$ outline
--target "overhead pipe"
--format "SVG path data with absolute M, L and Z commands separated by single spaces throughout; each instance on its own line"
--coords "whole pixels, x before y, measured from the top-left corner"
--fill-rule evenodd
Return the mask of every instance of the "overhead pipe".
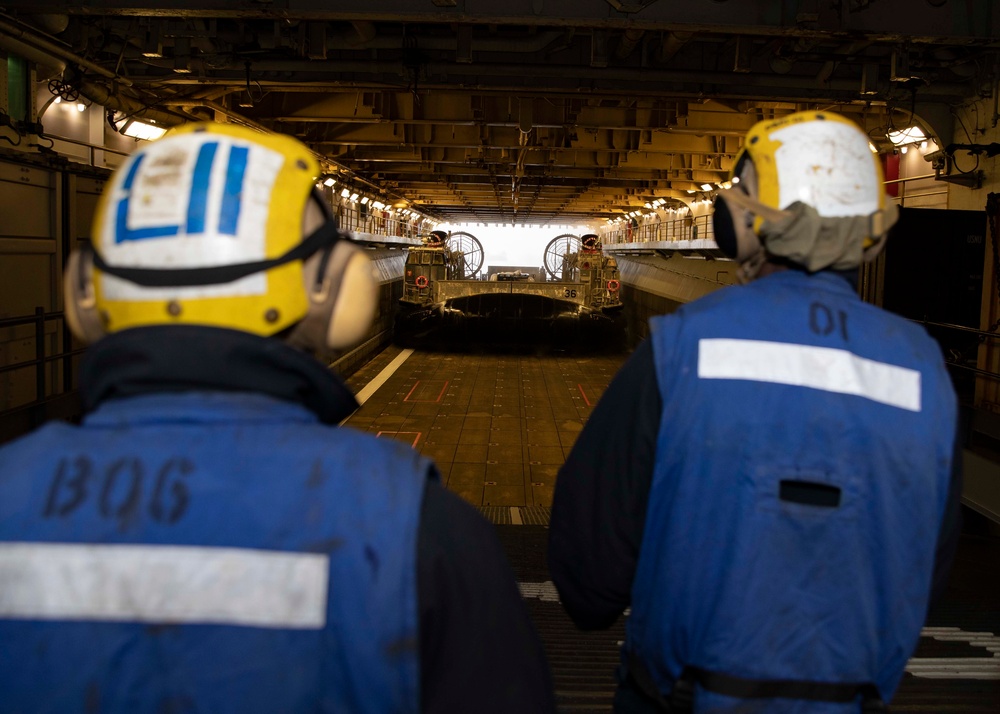
M 109 88 L 97 82 L 81 80 L 78 87 L 81 95 L 93 102 L 109 109 L 150 120 L 168 128 L 182 122 L 186 119 L 173 113 L 149 107 L 136 100 L 112 93 Z M 27 40 L 34 40 L 37 47 L 108 78 L 128 86 L 132 83 L 70 52 L 57 47 L 46 41 L 36 38 L 0 19 L 0 31 Z M 159 105 L 179 109 L 201 107 L 213 109 L 244 125 L 262 132 L 271 132 L 269 128 L 230 109 L 210 99 L 163 100 Z M 391 196 L 402 197 L 387 191 L 382 187 L 358 176 L 345 167 L 314 151 L 317 159 L 350 175 L 353 180 Z
M 667 133 L 700 136 L 732 136 L 741 137 L 745 136 L 749 128 L 745 130 L 725 129 L 680 127 L 666 126 L 652 129 L 652 131 Z
M 533 53 L 541 51 L 565 34 L 561 31 L 549 31 L 539 33 L 528 38 L 516 39 L 492 38 L 474 38 L 472 49 L 481 52 Z M 343 49 L 345 45 L 353 49 L 401 49 L 403 38 L 399 35 L 381 35 L 376 37 L 373 30 L 369 32 L 363 28 L 359 29 L 357 25 L 366 23 L 353 23 L 354 33 L 346 32 L 328 36 L 327 49 Z M 453 51 L 457 49 L 458 41 L 457 37 L 420 37 L 417 42 L 417 48 L 421 50 L 430 50 Z
M 65 70 L 66 62 L 10 36 L 0 34 L 0 48 L 11 54 L 21 57 L 37 65 L 54 70 L 53 74 L 60 74 Z
M 32 20 L 50 35 L 54 35 L 62 33 L 68 28 L 70 21 L 69 15 L 62 13 L 41 13 L 32 15 Z
M 656 62 L 663 64 L 669 62 L 680 50 L 683 46 L 693 38 L 695 33 L 687 31 L 671 31 L 664 37 L 659 46 L 656 53 Z
M 4 20 L 0 18 L 0 32 L 30 45 L 48 54 L 74 64 L 106 78 L 112 79 L 125 86 L 131 86 L 132 82 L 125 78 L 121 77 L 99 65 L 55 44 Z
M 332 123 L 370 125 L 391 124 L 422 125 L 472 126 L 496 128 L 519 128 L 519 123 L 515 121 L 504 121 L 457 119 L 445 117 L 437 118 L 393 118 L 389 119 L 378 117 L 308 116 L 291 116 L 273 117 L 273 121 L 284 123 Z M 725 129 L 691 129 L 683 127 L 662 127 L 607 125 L 587 125 L 575 123 L 534 123 L 533 128 L 538 129 L 561 130 L 569 129 L 581 131 L 605 130 L 630 132 L 657 131 L 667 131 L 680 134 L 707 135 L 711 134 L 741 136 L 745 135 L 745 131 Z
M 167 127 L 174 126 L 185 119 L 172 113 L 147 107 L 138 100 L 133 99 L 117 94 L 113 94 L 109 88 L 102 84 L 94 81 L 82 80 L 77 85 L 81 95 L 95 103 L 110 109 L 134 116 L 140 116 Z
M 453 64 L 436 62 L 423 65 L 429 75 L 456 75 L 553 78 L 622 81 L 634 80 L 637 76 L 634 70 L 626 68 L 609 68 L 554 66 L 550 64 L 529 65 L 509 64 Z M 254 61 L 254 71 L 262 72 L 318 74 L 327 73 L 350 73 L 367 75 L 400 74 L 405 68 L 401 62 L 327 61 L 308 62 L 292 60 Z M 738 84 L 742 87 L 834 91 L 857 94 L 859 84 L 857 79 L 836 79 L 816 88 L 814 78 L 753 73 L 740 76 Z M 652 82 L 674 82 L 720 84 L 724 85 L 734 83 L 733 76 L 730 72 L 644 69 L 641 74 L 642 79 Z M 206 77 L 171 79 L 163 76 L 148 80 L 160 84 L 216 84 L 242 86 L 246 80 L 240 78 L 220 78 Z M 965 97 L 968 90 L 960 84 L 931 84 L 930 90 L 937 90 L 938 95 Z M 276 82 L 258 79 L 261 86 L 292 85 L 308 88 L 309 82 Z M 525 87 L 517 87 L 518 91 L 525 92 Z
M 616 58 L 620 60 L 626 59 L 633 51 L 646 32 L 642 29 L 630 28 L 625 30 L 621 38 L 615 53 Z
M 375 38 L 377 31 L 376 25 L 370 21 L 364 21 L 359 20 L 351 22 L 352 27 L 359 42 L 363 44 L 370 42 Z
M 413 158 L 402 159 L 397 156 L 385 159 L 385 161 L 410 161 L 418 163 L 427 159 L 412 152 L 416 150 L 425 149 L 458 150 L 468 151 L 484 148 L 478 144 L 454 144 L 442 145 L 438 143 L 403 143 L 387 141 L 347 139 L 331 139 L 311 142 L 315 145 L 341 146 L 347 144 L 353 147 L 365 148 L 374 147 L 384 147 L 387 151 L 403 149 L 410 151 Z M 515 153 L 524 148 L 533 151 L 600 153 L 622 153 L 624 149 L 608 146 L 562 147 L 499 145 L 494 143 L 488 148 Z M 737 152 L 705 151 L 698 151 L 674 149 L 660 149 L 645 147 L 642 152 L 666 156 L 717 156 L 721 155 L 732 156 Z M 378 161 L 381 159 L 365 157 L 366 161 Z M 743 137 L 745 132 L 738 134 Z
M 213 100 L 205 98 L 191 98 L 175 100 L 165 100 L 159 103 L 162 106 L 180 109 L 201 108 L 206 108 L 222 114 L 235 122 L 263 133 L 272 133 L 271 129 Z

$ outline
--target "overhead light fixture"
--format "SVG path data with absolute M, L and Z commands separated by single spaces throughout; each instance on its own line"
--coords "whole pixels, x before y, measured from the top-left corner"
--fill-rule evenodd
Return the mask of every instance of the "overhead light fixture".
M 159 27 L 154 25 L 150 27 L 142 47 L 142 56 L 149 58 L 163 58 L 163 46 L 160 34 Z
M 331 187 L 335 186 L 336 182 L 335 178 L 330 177 L 332 178 L 328 178 L 323 181 L 323 185 L 327 187 Z
M 358 193 L 354 193 L 350 195 L 349 200 L 352 202 L 356 202 L 358 198 L 359 194 Z
M 127 122 L 121 130 L 122 134 L 136 139 L 149 140 L 154 140 L 160 138 L 166 133 L 166 129 L 153 124 L 140 121 L 134 119 Z
M 191 37 L 176 37 L 174 47 L 174 62 L 173 71 L 176 73 L 186 74 L 191 73 Z
M 361 199 L 361 204 L 363 205 L 368 203 L 369 199 L 367 196 L 363 196 Z
M 926 140 L 927 136 L 921 128 L 915 125 L 905 129 L 896 131 L 891 131 L 887 133 L 887 138 L 896 146 L 901 146 L 907 144 L 919 143 Z
M 62 102 L 62 98 L 60 96 L 56 96 L 54 99 L 54 103 L 56 104 L 60 104 Z
M 737 176 L 735 176 L 731 179 L 731 183 L 735 185 L 736 184 L 740 183 L 740 178 Z
M 351 194 L 350 190 L 346 188 L 343 188 L 341 192 L 341 197 L 346 198 L 348 198 Z
M 87 106 L 83 103 L 77 103 L 76 107 L 79 112 L 84 112 Z
M 873 154 L 877 154 L 879 153 L 877 147 L 871 142 L 868 143 L 870 149 Z
M 705 191 L 709 191 L 713 190 L 713 186 L 710 184 L 705 183 L 707 184 L 703 184 L 700 186 L 701 190 Z

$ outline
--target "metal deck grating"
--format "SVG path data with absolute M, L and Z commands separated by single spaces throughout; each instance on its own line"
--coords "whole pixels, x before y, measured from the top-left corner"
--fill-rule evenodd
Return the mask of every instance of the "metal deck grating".
M 962 538 L 958 559 L 942 603 L 934 609 L 889 710 L 894 714 L 997 714 L 1000 710 L 1000 573 L 985 566 L 1000 557 L 1000 539 L 985 540 L 968 534 Z M 500 527 L 498 533 L 518 580 L 527 609 L 541 637 L 549 661 L 560 714 L 611 711 L 616 685 L 613 678 L 619 659 L 619 648 L 624 636 L 624 617 L 608 630 L 588 633 L 577 630 L 560 606 L 545 563 L 547 529 Z
M 486 505 L 478 507 L 479 512 L 492 524 L 499 525 L 549 526 L 551 508 L 544 506 L 504 506 Z
M 529 506 L 520 508 L 520 510 L 524 525 L 531 525 L 548 526 L 550 517 L 551 508 L 543 506 Z
M 478 509 L 481 514 L 485 518 L 491 523 L 495 525 L 510 525 L 512 521 L 511 518 L 510 508 L 505 506 L 491 506 L 479 506 Z

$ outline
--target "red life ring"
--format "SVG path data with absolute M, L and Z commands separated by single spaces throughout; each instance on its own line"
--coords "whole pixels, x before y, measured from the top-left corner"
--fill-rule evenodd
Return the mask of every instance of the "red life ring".
M 421 275 L 416 277 L 415 283 L 418 288 L 426 288 L 428 285 L 428 280 L 426 276 Z
M 618 280 L 611 279 L 607 283 L 607 288 L 611 293 L 617 292 L 620 288 L 620 284 Z

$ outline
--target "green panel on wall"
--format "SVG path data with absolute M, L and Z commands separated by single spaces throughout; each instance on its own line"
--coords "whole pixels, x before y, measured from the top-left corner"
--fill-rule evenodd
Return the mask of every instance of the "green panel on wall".
M 14 55 L 9 55 L 7 59 L 7 94 L 8 114 L 15 121 L 27 121 L 29 106 L 29 76 L 27 63 L 24 59 Z

